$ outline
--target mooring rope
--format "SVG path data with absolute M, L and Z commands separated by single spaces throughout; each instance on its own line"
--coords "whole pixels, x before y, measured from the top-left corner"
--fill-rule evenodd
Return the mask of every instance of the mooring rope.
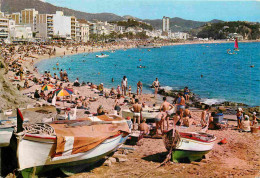
M 181 137 L 178 130 L 176 130 L 176 128 L 174 133 L 173 130 L 169 131 L 166 136 L 165 141 L 166 143 L 165 144 L 167 148 L 169 144 L 170 146 L 169 152 L 168 154 L 163 162 L 157 167 L 160 167 L 166 164 L 170 159 L 172 154 L 172 150 L 176 148 L 179 143 L 181 139 Z M 168 140 L 168 144 L 167 142 Z

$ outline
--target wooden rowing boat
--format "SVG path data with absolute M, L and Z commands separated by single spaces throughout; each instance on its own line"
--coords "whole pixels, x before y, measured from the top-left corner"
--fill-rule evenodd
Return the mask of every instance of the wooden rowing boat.
M 213 135 L 207 134 L 207 133 L 187 132 L 179 132 L 178 136 L 175 133 L 175 137 L 179 137 L 179 140 L 172 150 L 172 161 L 176 162 L 191 161 L 189 162 L 194 161 L 201 160 L 204 156 L 206 154 L 212 150 L 214 146 L 216 139 L 217 138 Z M 165 134 L 164 139 L 164 143 L 167 150 L 171 150 L 170 149 L 173 143 L 174 137 L 172 137 L 173 131 L 172 129 Z

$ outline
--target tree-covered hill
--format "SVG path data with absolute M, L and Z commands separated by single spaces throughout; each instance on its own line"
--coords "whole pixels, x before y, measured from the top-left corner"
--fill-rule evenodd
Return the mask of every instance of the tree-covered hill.
M 249 40 L 251 40 L 260 39 L 260 24 L 258 23 L 253 23 L 241 21 L 236 21 L 234 22 L 226 22 L 210 24 L 205 24 L 199 31 L 197 35 L 197 37 L 202 38 L 210 38 L 210 37 L 214 39 L 225 39 L 229 38 L 229 35 L 233 33 L 236 33 L 242 35 L 244 39 Z

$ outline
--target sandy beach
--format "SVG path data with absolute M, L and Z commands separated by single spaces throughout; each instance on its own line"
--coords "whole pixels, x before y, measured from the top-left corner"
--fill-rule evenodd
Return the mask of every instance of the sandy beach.
M 239 132 L 236 128 L 236 120 L 230 119 L 228 128 L 223 130 L 209 130 L 208 133 L 216 136 L 217 140 L 213 150 L 207 155 L 205 159 L 200 162 L 184 163 L 176 163 L 170 162 L 165 165 L 160 167 L 167 154 L 164 144 L 162 139 L 148 138 L 144 138 L 136 145 L 130 147 L 135 150 L 126 152 L 127 161 L 119 163 L 114 163 L 109 167 L 104 165 L 88 170 L 84 173 L 74 175 L 71 177 L 161 177 L 255 177 L 260 176 L 260 133 L 252 134 L 254 133 Z M 38 72 L 34 71 L 34 64 L 42 60 L 48 60 L 55 57 L 60 57 L 66 55 L 72 55 L 82 53 L 104 51 L 131 48 L 136 47 L 136 44 L 120 45 L 103 47 L 77 46 L 77 53 L 74 47 L 61 46 L 61 47 L 55 46 L 56 53 L 50 56 L 47 54 L 43 55 L 31 54 L 31 57 L 24 57 L 23 60 L 19 60 L 23 68 L 32 72 L 24 77 L 28 79 L 34 77 L 40 78 L 42 76 Z M 96 101 L 88 103 L 89 113 L 96 113 L 99 105 L 102 105 L 110 114 L 114 113 L 114 105 L 115 99 L 101 96 L 89 86 L 73 87 L 75 95 L 71 98 L 74 99 L 80 96 L 95 98 Z M 14 109 L 18 105 L 25 108 L 29 105 L 35 105 L 37 102 L 42 104 L 46 102 L 33 100 L 24 95 L 31 96 L 36 89 L 40 90 L 42 85 L 36 85 L 32 80 L 28 80 L 30 88 L 20 90 L 20 94 L 25 96 L 18 96 L 23 98 L 23 103 L 14 105 L 7 103 L 1 103 L 0 106 L 3 109 Z M 162 95 L 154 99 L 152 94 L 144 94 L 138 97 L 141 102 L 145 102 L 148 106 L 152 106 L 155 102 L 159 106 L 162 102 Z M 219 43 L 229 43 L 226 41 L 210 41 L 207 42 L 163 43 L 159 43 L 159 45 L 175 45 L 196 44 Z M 191 108 L 192 118 L 199 122 L 202 110 L 198 108 Z M 30 112 L 24 115 L 29 119 L 31 123 L 40 122 L 44 115 L 36 119 L 30 117 Z M 195 125 L 188 128 L 178 128 L 184 131 L 200 131 L 202 127 L 196 127 Z M 77 113 L 78 118 L 88 117 L 83 109 L 79 109 Z M 71 107 L 72 103 L 57 101 L 57 106 Z M 15 72 L 9 71 L 4 77 L 11 80 L 15 77 Z M 11 81 L 11 83 L 15 88 L 17 84 L 23 86 L 24 81 Z M 222 145 L 218 144 L 222 139 L 226 139 L 227 143 Z M 124 104 L 121 109 L 127 109 L 131 105 Z M 15 54 L 12 58 L 18 59 L 19 54 Z M 119 103 L 123 103 L 125 98 L 121 98 Z M 104 93 L 109 92 L 105 85 Z M 46 46 L 46 48 L 53 48 L 53 46 Z M 171 102 L 174 98 L 168 97 Z M 64 84 L 72 84 L 73 81 Z M 73 114 L 73 109 L 69 112 Z M 231 118 L 235 118 L 234 114 Z M 173 123 L 171 119 L 171 127 Z

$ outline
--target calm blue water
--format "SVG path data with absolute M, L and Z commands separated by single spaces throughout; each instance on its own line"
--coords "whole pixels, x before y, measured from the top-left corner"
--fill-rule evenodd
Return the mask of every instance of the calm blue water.
M 101 53 L 81 54 L 70 56 L 54 58 L 50 60 L 44 60 L 36 64 L 42 74 L 46 70 L 50 70 L 52 74 L 59 71 L 53 69 L 59 61 L 59 67 L 67 70 L 70 80 L 73 81 L 79 76 L 80 81 L 99 83 L 104 83 L 105 87 L 115 87 L 120 83 L 123 76 L 126 75 L 129 83 L 132 87 L 132 91 L 136 91 L 136 84 L 139 80 L 143 82 L 145 92 L 153 92 L 149 87 L 157 76 L 162 86 L 168 86 L 177 89 L 187 86 L 195 93 L 199 94 L 203 98 L 208 98 L 212 101 L 221 101 L 225 100 L 245 103 L 252 106 L 260 105 L 260 75 L 259 71 L 260 67 L 260 43 L 239 43 L 240 51 L 233 55 L 229 55 L 225 52 L 228 48 L 233 49 L 234 43 L 228 43 L 224 44 L 199 44 L 189 45 L 169 46 L 151 50 L 150 52 L 146 49 L 130 49 L 126 51 L 118 50 L 114 53 L 103 52 L 110 55 L 108 58 L 96 58 L 95 55 Z M 143 70 L 136 67 L 140 65 L 147 66 Z M 254 65 L 254 68 L 250 68 L 249 65 Z M 114 83 L 111 82 L 111 78 L 114 78 Z

